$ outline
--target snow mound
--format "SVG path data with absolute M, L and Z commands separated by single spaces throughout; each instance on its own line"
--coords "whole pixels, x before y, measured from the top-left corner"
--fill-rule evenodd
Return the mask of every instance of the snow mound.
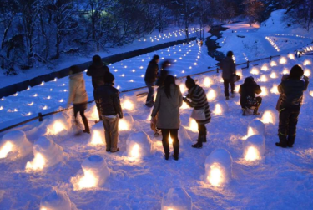
M 163 198 L 161 206 L 161 210 L 177 210 L 191 210 L 192 208 L 192 202 L 191 198 L 185 190 L 181 188 L 171 188 L 169 191 Z
M 246 161 L 256 161 L 264 159 L 265 153 L 265 137 L 262 135 L 252 135 L 254 136 L 250 136 L 244 143 L 245 147 L 244 152 L 244 157 Z
M 134 120 L 132 116 L 133 115 L 131 115 L 128 113 L 124 113 L 124 115 L 123 119 L 120 119 L 119 122 L 119 131 L 128 131 L 133 129 L 135 121 Z
M 64 136 L 68 135 L 69 132 L 68 132 L 72 127 L 72 121 L 68 114 L 68 116 L 66 116 L 66 113 L 61 114 L 63 115 L 55 115 L 53 118 L 52 122 L 47 126 L 47 130 L 46 135 L 57 135 Z
M 3 136 L 2 140 L 0 142 L 0 159 L 2 158 L 6 158 L 9 154 L 10 152 L 13 156 L 13 153 L 18 152 L 16 153 L 18 157 L 22 157 L 28 155 L 31 151 L 32 153 L 32 145 L 28 140 L 27 136 L 26 135 L 23 131 L 17 130 L 13 130 Z
M 27 164 L 26 169 L 29 170 L 43 170 L 43 168 L 45 168 L 53 166 L 62 161 L 63 161 L 63 148 L 52 141 L 43 136 L 38 139 L 34 144 L 33 149 L 34 157 L 33 161 L 29 161 Z
M 54 191 L 48 195 L 43 198 L 40 203 L 40 210 L 77 210 L 76 206 L 71 202 L 66 192 Z
M 212 112 L 213 111 L 215 116 L 219 116 L 224 115 L 228 112 L 229 108 L 227 103 L 223 100 L 216 102 L 214 106 L 211 108 L 213 108 Z
M 105 138 L 103 124 L 101 123 L 96 123 L 92 128 L 90 137 L 88 143 L 89 146 L 98 146 L 105 145 Z
M 133 158 L 137 158 L 145 156 L 149 156 L 152 155 L 153 149 L 153 145 L 151 141 L 149 136 L 144 132 L 143 131 L 139 131 L 139 132 L 132 133 L 130 134 L 126 143 L 127 145 L 127 154 L 128 156 Z
M 249 125 L 248 129 L 248 133 L 252 131 L 253 134 L 251 135 L 264 135 L 265 137 L 265 126 L 263 122 L 260 120 L 256 119 L 252 121 Z
M 205 163 L 205 172 L 203 180 L 204 182 L 212 185 L 213 186 L 223 186 L 228 185 L 230 181 L 232 176 L 232 158 L 229 152 L 223 149 L 218 149 L 214 151 L 206 158 Z
M 77 176 L 72 178 L 71 181 L 73 184 L 74 191 L 81 190 L 87 188 L 101 187 L 109 177 L 110 175 L 110 171 L 105 160 L 100 156 L 91 156 L 89 157 L 83 161 L 82 166 L 83 172 L 83 176 Z

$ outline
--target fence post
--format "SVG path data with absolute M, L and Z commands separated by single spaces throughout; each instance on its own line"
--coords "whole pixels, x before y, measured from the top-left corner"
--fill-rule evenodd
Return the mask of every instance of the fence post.
M 43 117 L 42 113 L 38 113 L 38 119 L 40 122 L 43 121 Z
M 247 64 L 247 68 L 250 68 L 250 61 L 248 59 Z
M 270 60 L 272 60 L 272 56 L 270 56 Z

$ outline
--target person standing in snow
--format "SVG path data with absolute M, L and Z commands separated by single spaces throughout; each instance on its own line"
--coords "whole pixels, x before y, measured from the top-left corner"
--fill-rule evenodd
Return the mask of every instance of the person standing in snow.
M 109 73 L 109 68 L 105 65 L 103 63 L 100 56 L 98 55 L 94 55 L 93 58 L 93 62 L 89 67 L 87 73 L 87 75 L 92 77 L 92 82 L 94 90 L 95 90 L 100 86 L 104 85 L 104 76 L 108 71 Z
M 90 134 L 90 132 L 87 118 L 84 114 L 84 112 L 87 108 L 88 102 L 88 95 L 86 91 L 84 78 L 83 77 L 83 73 L 82 73 L 77 65 L 74 65 L 69 68 L 69 93 L 67 106 L 71 106 L 69 105 L 73 103 L 73 109 L 75 121 L 75 123 L 78 127 L 78 123 L 77 116 L 79 112 L 83 120 L 84 128 L 83 132 Z
M 229 85 L 231 89 L 231 97 L 234 98 L 235 96 L 235 76 L 236 70 L 235 63 L 233 59 L 234 54 L 233 53 L 232 51 L 229 51 L 227 54 L 226 58 L 222 61 L 221 66 L 222 71 L 223 69 L 222 75 L 223 81 L 224 79 L 225 92 L 225 96 L 226 100 L 229 100 Z
M 245 82 L 244 84 L 240 86 L 240 92 L 239 90 L 240 96 L 240 104 L 242 108 L 243 114 L 244 115 L 247 113 L 245 112 L 251 109 L 254 109 L 253 115 L 259 115 L 258 111 L 262 101 L 262 98 L 258 96 L 259 97 L 254 96 L 257 94 L 259 95 L 261 92 L 260 86 L 256 84 L 256 83 L 253 77 L 252 76 L 245 78 Z
M 162 141 L 164 149 L 164 156 L 165 160 L 169 160 L 169 134 L 173 140 L 174 154 L 174 160 L 179 161 L 179 145 L 178 132 L 180 124 L 179 113 L 179 108 L 182 104 L 183 98 L 178 86 L 175 83 L 175 79 L 173 75 L 168 75 L 164 82 L 164 86 L 159 88 L 157 92 L 156 100 L 153 111 L 151 115 L 151 123 L 154 123 L 153 119 L 158 113 L 157 128 L 162 131 L 163 138 Z
M 186 79 L 185 84 L 188 89 L 188 94 L 184 100 L 189 106 L 194 108 L 193 112 L 191 117 L 196 120 L 197 124 L 198 122 L 199 134 L 198 139 L 196 144 L 192 145 L 192 147 L 197 148 L 202 148 L 204 142 L 208 141 L 206 139 L 207 131 L 205 125 L 209 123 L 210 123 L 211 118 L 210 113 L 210 106 L 203 88 L 198 85 L 196 85 L 194 80 L 189 76 L 187 76 L 187 81 Z
M 298 117 L 300 113 L 300 109 L 303 97 L 304 90 L 307 90 L 309 83 L 309 78 L 304 75 L 303 69 L 299 65 L 295 65 L 290 71 L 290 75 L 282 78 L 281 84 L 277 87 L 281 95 L 279 103 L 280 113 L 279 120 L 279 138 L 280 142 L 275 143 L 276 146 L 284 147 L 291 147 L 294 145 L 296 136 L 296 126 L 298 121 Z M 300 79 L 303 75 L 303 80 Z
M 116 152 L 119 151 L 118 145 L 119 135 L 119 119 L 123 119 L 123 113 L 120 102 L 119 96 L 119 92 L 114 86 L 114 75 L 108 72 L 104 76 L 104 84 L 100 86 L 95 90 L 94 95 L 96 103 L 99 109 L 99 111 L 102 117 L 104 130 L 105 130 L 106 147 L 106 151 Z
M 158 75 L 159 69 L 159 55 L 154 55 L 153 59 L 150 61 L 145 74 L 144 79 L 145 83 L 148 87 L 149 88 L 149 92 L 147 97 L 146 104 L 148 107 L 152 107 L 154 104 L 154 85 Z

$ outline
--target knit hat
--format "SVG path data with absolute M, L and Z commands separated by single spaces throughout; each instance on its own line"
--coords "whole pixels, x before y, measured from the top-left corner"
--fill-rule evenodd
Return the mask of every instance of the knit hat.
M 304 73 L 304 72 L 300 65 L 295 65 L 295 67 L 294 65 L 290 71 L 290 78 L 293 79 L 300 79 L 302 75 L 303 77 Z
M 155 54 L 153 58 L 153 60 L 158 60 L 159 59 L 159 55 Z
M 72 74 L 76 74 L 82 71 L 80 69 L 77 65 L 74 65 L 70 67 L 69 70 L 72 71 Z
M 186 80 L 185 83 L 186 87 L 189 89 L 193 87 L 194 85 L 195 87 L 195 81 L 188 75 Z
M 94 55 L 93 58 L 93 63 L 97 64 L 102 63 L 101 57 L 98 55 Z
M 115 79 L 113 74 L 109 72 L 107 72 L 104 76 L 104 83 L 109 84 L 113 84 L 113 83 Z

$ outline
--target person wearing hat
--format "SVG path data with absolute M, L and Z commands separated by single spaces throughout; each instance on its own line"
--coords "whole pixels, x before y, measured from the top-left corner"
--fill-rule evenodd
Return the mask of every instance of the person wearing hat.
M 150 61 L 145 73 L 144 79 L 145 83 L 148 87 L 149 88 L 149 92 L 147 97 L 146 104 L 148 107 L 152 107 L 154 104 L 154 85 L 156 80 L 158 76 L 159 68 L 159 55 L 154 55 L 153 59 Z
M 210 106 L 203 88 L 198 85 L 196 85 L 194 80 L 189 76 L 187 76 L 187 80 L 185 81 L 185 85 L 188 89 L 188 94 L 184 100 L 189 106 L 194 108 L 193 112 L 191 116 L 194 120 L 195 119 L 198 124 L 199 132 L 197 143 L 192 146 L 192 147 L 197 148 L 202 148 L 204 142 L 208 141 L 206 139 L 207 131 L 205 125 L 209 123 L 210 123 L 211 118 L 210 113 Z
M 260 115 L 260 113 L 258 111 L 262 101 L 262 98 L 258 96 L 259 97 L 254 96 L 257 94 L 259 95 L 260 94 L 262 90 L 261 90 L 259 85 L 257 85 L 253 77 L 251 76 L 246 78 L 244 84 L 242 85 L 240 85 L 240 91 L 239 89 L 240 97 L 240 103 L 243 113 L 244 116 L 248 110 L 253 109 L 254 109 L 253 115 Z
M 87 73 L 87 75 L 92 77 L 92 82 L 94 90 L 98 87 L 104 84 L 104 76 L 108 71 L 109 73 L 109 68 L 105 65 L 103 63 L 100 56 L 98 55 L 94 55 L 93 58 L 93 62 L 89 67 Z
M 114 86 L 114 75 L 108 72 L 104 76 L 104 84 L 100 86 L 94 91 L 94 95 L 96 103 L 99 109 L 99 112 L 102 117 L 104 130 L 105 130 L 106 150 L 107 151 L 115 152 L 119 151 L 118 145 L 119 135 L 119 119 L 123 119 L 123 113 L 120 102 L 119 96 L 119 92 Z
M 291 147 L 294 145 L 296 136 L 296 127 L 298 120 L 299 115 L 304 91 L 307 90 L 309 83 L 309 77 L 304 76 L 304 70 L 298 65 L 294 65 L 290 71 L 290 76 L 283 76 L 281 83 L 278 87 L 278 89 L 281 95 L 280 97 L 279 106 L 280 115 L 279 118 L 279 138 L 280 142 L 275 143 L 276 146 L 284 147 Z M 303 81 L 301 78 L 303 75 Z
M 67 106 L 71 106 L 69 105 L 73 103 L 73 112 L 75 120 L 75 123 L 78 127 L 78 123 L 77 116 L 79 112 L 83 120 L 84 128 L 83 132 L 86 133 L 90 133 L 87 117 L 84 115 L 84 111 L 87 109 L 88 101 L 88 95 L 86 91 L 84 77 L 83 79 L 83 74 L 79 67 L 76 65 L 74 65 L 69 68 L 69 93 Z
M 224 81 L 225 91 L 225 96 L 226 100 L 229 100 L 229 95 L 230 97 L 229 90 L 229 85 L 231 89 L 231 97 L 234 98 L 235 96 L 235 75 L 236 71 L 235 62 L 233 59 L 234 54 L 233 53 L 232 51 L 229 51 L 226 56 L 226 58 L 222 61 L 221 65 L 222 73 L 222 77 Z

